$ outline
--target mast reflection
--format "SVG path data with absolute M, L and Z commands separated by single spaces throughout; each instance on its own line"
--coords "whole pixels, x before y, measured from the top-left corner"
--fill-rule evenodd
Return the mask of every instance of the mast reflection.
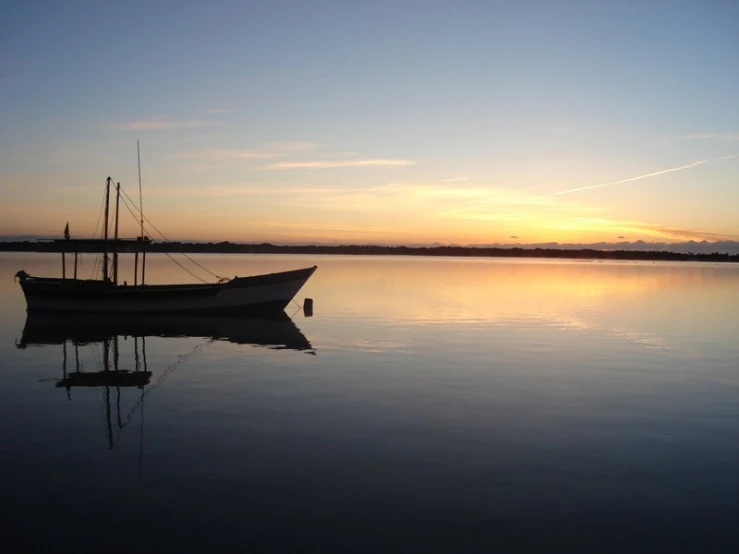
M 113 449 L 119 440 L 121 431 L 132 422 L 137 411 L 141 420 L 141 441 L 143 446 L 144 399 L 195 352 L 213 341 L 223 341 L 241 345 L 249 345 L 278 350 L 288 349 L 316 355 L 312 345 L 288 316 L 284 312 L 266 317 L 181 315 L 175 316 L 153 315 L 120 315 L 101 317 L 100 315 L 35 313 L 28 314 L 21 338 L 15 345 L 21 349 L 56 345 L 62 347 L 62 377 L 56 381 L 56 387 L 66 389 L 69 401 L 74 387 L 102 387 L 103 391 L 108 448 Z M 181 355 L 164 369 L 153 383 L 146 352 L 147 337 L 203 338 L 189 353 Z M 139 397 L 134 406 L 123 415 L 121 411 L 121 389 L 139 389 Z M 90 345 L 98 353 L 94 371 L 86 370 L 80 358 L 80 347 Z M 122 367 L 120 342 L 122 338 L 129 344 L 128 339 L 133 339 L 133 367 Z

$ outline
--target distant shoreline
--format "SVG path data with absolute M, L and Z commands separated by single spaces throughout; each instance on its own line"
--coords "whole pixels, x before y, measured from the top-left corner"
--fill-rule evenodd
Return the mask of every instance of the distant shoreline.
M 241 244 L 228 242 L 210 243 L 193 243 L 172 242 L 168 243 L 150 243 L 145 250 L 150 253 L 189 253 L 250 254 L 361 255 L 455 257 L 486 257 L 619 260 L 674 261 L 729 262 L 739 262 L 739 254 L 708 253 L 681 253 L 665 251 L 610 250 L 582 249 L 471 247 L 457 246 L 438 246 L 424 247 L 406 246 L 342 245 L 330 246 L 322 245 L 306 246 L 262 244 Z M 13 242 L 0 242 L 0 252 L 61 252 L 63 243 L 27 241 L 15 241 Z M 96 252 L 96 250 L 86 249 L 79 252 Z

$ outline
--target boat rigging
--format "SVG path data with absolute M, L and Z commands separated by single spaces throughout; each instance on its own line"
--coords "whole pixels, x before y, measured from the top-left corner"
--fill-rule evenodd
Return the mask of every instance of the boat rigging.
M 146 259 L 147 247 L 152 241 L 145 233 L 144 221 L 167 241 L 167 239 L 143 213 L 140 200 L 138 208 L 119 183 L 115 183 L 115 211 L 113 215 L 113 237 L 110 238 L 112 177 L 106 179 L 102 239 L 72 239 L 67 225 L 64 238 L 52 241 L 60 248 L 62 256 L 62 278 L 32 276 L 21 269 L 16 274 L 26 298 L 28 311 L 76 312 L 81 313 L 183 313 L 266 312 L 283 310 L 316 270 L 316 266 L 284 272 L 244 277 L 225 278 L 217 275 L 183 253 L 187 259 L 216 278 L 217 282 L 211 283 L 199 277 L 168 254 L 175 263 L 202 282 L 201 284 L 146 285 Z M 102 279 L 78 279 L 79 252 L 102 252 Z M 120 238 L 119 231 L 121 201 L 140 225 L 141 234 L 134 239 Z M 119 266 L 119 254 L 131 252 L 136 255 L 133 287 L 124 282 L 120 285 Z M 66 257 L 68 253 L 74 254 L 73 277 L 68 279 Z

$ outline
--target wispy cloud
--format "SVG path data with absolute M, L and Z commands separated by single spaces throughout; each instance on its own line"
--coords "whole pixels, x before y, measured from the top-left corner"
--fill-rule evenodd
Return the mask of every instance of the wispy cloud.
M 217 108 L 212 108 L 204 110 L 205 115 L 206 114 L 213 115 L 219 115 L 229 113 L 230 110 L 224 107 L 215 107 Z
M 737 154 L 730 155 L 718 158 L 698 160 L 682 166 L 666 169 L 638 176 L 612 182 L 574 188 L 542 195 L 538 197 L 547 197 L 563 195 L 621 184 L 649 178 L 669 173 L 691 169 L 710 162 L 731 159 L 737 157 Z
M 210 164 L 206 163 L 204 164 L 196 164 L 184 167 L 178 168 L 179 171 L 188 173 L 191 172 L 202 172 L 213 171 L 221 169 L 226 166 L 219 164 Z
M 690 134 L 682 136 L 677 138 L 677 140 L 695 140 L 708 139 L 724 141 L 739 141 L 739 133 L 700 133 L 696 134 Z
M 224 161 L 230 159 L 258 159 L 273 158 L 280 155 L 273 151 L 253 149 L 215 149 L 212 148 L 193 151 L 189 151 L 166 155 L 167 159 L 180 160 L 213 160 Z
M 252 160 L 278 158 L 291 154 L 308 152 L 321 147 L 321 144 L 306 142 L 274 142 L 255 149 L 208 149 L 172 154 L 168 156 L 169 159 L 188 160 L 216 160 L 220 161 L 231 160 Z
M 323 144 L 309 142 L 289 141 L 284 141 L 282 142 L 272 142 L 267 144 L 267 148 L 272 149 L 283 153 L 308 152 L 324 146 Z
M 269 149 L 248 149 L 240 150 L 236 149 L 234 150 L 223 150 L 213 151 L 213 155 L 220 157 L 244 160 L 257 159 L 266 159 L 280 157 L 286 153 Z
M 565 205 L 553 199 L 534 198 L 522 192 L 490 188 L 489 186 L 448 186 L 443 184 L 390 182 L 386 184 L 338 189 L 332 193 L 321 198 L 321 207 L 348 211 L 376 212 L 380 209 L 384 212 L 407 212 L 411 207 L 415 215 L 432 218 L 437 222 L 455 220 L 482 221 L 509 216 L 522 208 L 554 206 L 561 212 L 575 211 L 580 214 L 584 210 L 591 212 L 597 209 L 569 204 Z M 474 202 L 474 206 L 458 206 L 469 201 Z M 485 210 L 489 206 L 495 206 Z
M 477 199 L 478 203 L 470 205 L 447 209 L 437 214 L 438 216 L 469 219 L 488 219 L 489 208 L 499 208 L 505 206 L 527 206 L 534 207 L 551 205 L 554 201 L 548 200 L 542 196 L 530 196 L 518 191 L 513 191 L 502 189 L 491 189 L 472 188 L 453 191 L 440 191 L 439 193 L 449 197 Z M 435 194 L 437 191 L 429 190 L 425 194 Z M 581 205 L 574 209 L 585 209 Z M 564 206 L 559 206 L 564 209 Z
M 469 177 L 461 176 L 457 176 L 459 177 L 454 177 L 438 180 L 434 182 L 437 183 L 442 184 L 445 183 L 449 183 L 462 182 L 469 181 Z
M 114 123 L 109 127 L 116 130 L 124 130 L 129 131 L 133 130 L 144 131 L 153 131 L 172 130 L 213 126 L 219 125 L 219 122 L 210 120 L 173 120 L 161 117 L 145 119 Z
M 404 159 L 354 159 L 352 160 L 320 161 L 288 162 L 278 162 L 266 165 L 258 169 L 269 170 L 302 169 L 322 169 L 333 168 L 356 167 L 398 167 L 415 165 L 416 161 Z
M 178 137 L 179 139 L 189 141 L 187 142 L 206 141 L 211 141 L 217 139 L 221 137 L 221 135 L 216 133 L 207 133 L 197 133 L 185 135 Z
M 347 231 L 370 231 L 374 233 L 391 234 L 397 233 L 396 229 L 389 228 L 385 226 L 375 225 L 339 224 L 321 223 L 304 221 L 295 223 L 286 221 L 280 221 L 278 222 L 266 221 L 263 226 L 282 228 L 313 229 Z
M 725 234 L 686 228 L 682 228 L 631 220 L 621 220 L 599 217 L 572 217 L 568 218 L 553 218 L 542 221 L 543 226 L 549 230 L 560 231 L 572 230 L 582 232 L 590 232 L 605 235 L 617 236 L 621 241 L 625 236 L 672 241 L 681 240 L 707 241 L 726 240 L 733 240 L 738 238 L 734 235 Z
M 211 186 L 204 186 L 199 185 L 181 185 L 166 187 L 161 186 L 149 192 L 147 196 L 158 197 L 190 197 L 203 198 L 257 196 L 286 196 L 290 197 L 321 194 L 335 194 L 338 189 L 327 187 L 282 187 L 242 184 L 231 184 Z
M 640 224 L 641 229 L 651 231 L 656 236 L 676 240 L 712 241 L 735 240 L 739 237 L 735 234 L 717 233 L 692 229 L 646 224 Z

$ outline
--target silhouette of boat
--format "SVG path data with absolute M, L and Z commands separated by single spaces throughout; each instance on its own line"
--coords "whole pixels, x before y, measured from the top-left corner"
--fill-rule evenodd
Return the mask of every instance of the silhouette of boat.
M 122 189 L 119 182 L 115 185 L 116 194 L 113 237 L 109 238 L 110 216 L 110 192 L 112 180 L 109 176 L 106 181 L 104 231 L 101 239 L 71 239 L 67 223 L 63 239 L 54 240 L 62 252 L 62 278 L 32 276 L 22 269 L 15 274 L 26 297 L 27 311 L 43 311 L 89 313 L 157 314 L 210 313 L 263 313 L 283 310 L 315 271 L 317 266 L 282 272 L 244 277 L 220 278 L 215 283 L 175 284 L 157 285 L 145 284 L 146 268 L 146 246 L 152 242 L 144 233 L 144 217 L 140 205 L 137 209 L 141 217 L 141 235 L 133 239 L 119 239 L 119 210 Z M 103 254 L 101 279 L 78 279 L 78 253 L 91 251 Z M 121 252 L 135 253 L 134 284 L 119 283 L 118 259 Z M 74 254 L 73 277 L 67 278 L 66 254 Z M 139 254 L 142 260 L 139 269 Z

